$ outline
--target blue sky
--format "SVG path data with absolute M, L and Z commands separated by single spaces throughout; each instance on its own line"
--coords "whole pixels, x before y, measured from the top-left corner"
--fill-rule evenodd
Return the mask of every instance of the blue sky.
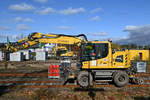
M 109 38 L 113 40 L 127 39 L 129 40 L 131 36 L 133 31 L 135 32 L 140 29 L 150 24 L 150 0 L 1 0 L 0 7 L 0 38 L 1 42 L 6 41 L 7 34 L 11 40 L 16 40 L 16 38 L 22 34 L 27 35 L 32 32 L 53 33 L 57 33 L 68 34 L 73 35 L 82 33 L 87 35 L 89 40 L 100 40 Z M 137 34 L 139 33 L 134 33 Z

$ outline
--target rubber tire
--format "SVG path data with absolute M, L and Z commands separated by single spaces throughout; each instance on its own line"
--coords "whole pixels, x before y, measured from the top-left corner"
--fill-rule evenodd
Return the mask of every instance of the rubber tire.
M 121 87 L 123 87 L 129 83 L 129 77 L 127 73 L 122 71 L 117 72 L 114 76 L 113 79 L 113 80 L 116 86 Z M 125 79 L 122 81 L 120 81 L 119 78 L 122 77 Z
M 93 79 L 91 73 L 86 71 L 82 71 L 78 74 L 77 79 L 77 81 L 80 86 L 85 88 L 94 84 L 92 84 Z M 90 76 L 90 80 L 89 78 Z M 84 81 L 85 81 L 85 82 L 84 83 Z

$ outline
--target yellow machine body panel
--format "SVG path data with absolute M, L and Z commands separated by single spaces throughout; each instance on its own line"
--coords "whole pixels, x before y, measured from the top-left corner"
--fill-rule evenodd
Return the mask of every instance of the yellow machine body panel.
M 113 68 L 129 68 L 131 63 L 130 61 L 129 52 L 127 51 L 116 51 L 113 55 L 113 63 L 112 61 L 113 64 Z
M 129 50 L 130 60 L 140 60 L 144 61 L 149 60 L 149 55 L 150 57 L 149 52 L 149 50 Z
M 54 38 L 47 38 L 39 39 L 39 42 L 44 43 L 50 43 L 63 44 L 74 44 L 81 45 L 81 41 L 82 43 L 81 39 L 79 39 L 74 37 L 70 37 L 60 36 L 62 37 Z
M 55 46 L 57 47 L 53 47 L 52 49 L 55 54 L 58 52 L 56 51 L 62 50 L 66 50 L 68 49 L 64 46 Z
M 66 51 L 66 53 L 59 55 L 62 57 L 73 57 L 74 56 L 74 52 L 70 51 Z
M 20 40 L 18 40 L 19 43 L 28 39 L 29 38 L 24 38 Z

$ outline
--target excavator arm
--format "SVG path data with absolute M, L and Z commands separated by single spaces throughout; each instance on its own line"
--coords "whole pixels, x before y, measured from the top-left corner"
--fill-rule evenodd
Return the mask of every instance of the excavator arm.
M 6 52 L 14 52 L 25 49 L 34 45 L 41 43 L 46 43 L 44 44 L 49 43 L 62 44 L 75 45 L 80 46 L 82 42 L 86 42 L 87 40 L 86 36 L 83 34 L 78 35 L 74 36 L 70 35 L 58 34 L 43 34 L 38 32 L 34 32 L 36 33 L 33 33 L 27 37 L 23 39 L 19 40 L 16 42 L 15 43 L 11 43 L 7 44 L 6 48 Z

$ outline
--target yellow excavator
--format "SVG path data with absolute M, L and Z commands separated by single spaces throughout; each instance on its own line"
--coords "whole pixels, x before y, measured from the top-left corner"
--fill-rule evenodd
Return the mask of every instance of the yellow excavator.
M 50 34 L 44 34 L 37 32 L 31 34 L 27 37 L 22 39 L 17 41 L 18 42 L 10 43 L 12 42 L 7 43 L 7 47 L 6 45 L 4 52 L 5 51 L 9 53 L 14 52 L 18 52 L 16 51 L 27 49 L 32 46 L 36 45 L 40 43 L 44 44 L 48 43 L 52 43 L 60 45 L 65 45 L 74 47 L 75 46 L 79 47 L 81 45 L 82 41 L 86 41 L 86 36 L 83 34 L 82 34 L 75 36 L 60 34 L 54 34 L 48 33 Z M 70 50 L 67 50 L 67 47 L 63 46 L 59 46 L 61 47 L 54 47 L 53 49 L 55 57 L 56 55 L 59 59 L 59 57 L 63 58 L 64 57 L 75 58 L 75 56 L 73 55 L 77 54 Z
M 52 50 L 54 54 L 54 56 L 59 57 L 73 57 L 74 56 L 74 52 L 73 51 L 69 51 L 66 46 L 55 46 L 57 47 L 53 47 Z
M 34 45 L 41 43 L 46 43 L 44 44 L 49 43 L 59 44 L 70 45 L 75 45 L 80 46 L 83 40 L 84 41 L 86 41 L 86 38 L 84 34 L 82 34 L 75 36 L 60 34 L 44 34 L 36 32 L 34 33 L 33 33 L 26 38 L 16 41 L 18 42 L 11 43 L 11 42 L 7 44 L 6 48 L 6 52 L 15 52 L 20 50 L 25 49 Z M 84 38 L 79 38 L 82 37 Z M 85 40 L 84 39 L 85 37 Z
M 132 80 L 137 80 L 137 83 L 141 81 L 137 79 L 135 75 L 137 72 L 137 66 L 131 64 L 134 59 L 133 58 L 135 57 L 131 57 L 132 53 L 128 50 L 116 51 L 112 50 L 112 45 L 111 41 L 88 41 L 85 35 L 83 34 L 75 36 L 65 35 L 59 34 L 61 35 L 55 34 L 47 34 L 37 33 L 33 33 L 28 37 L 24 39 L 18 41 L 17 43 L 13 44 L 8 44 L 6 48 L 6 51 L 12 52 L 17 51 L 21 49 L 23 49 L 38 43 L 49 43 L 66 44 L 70 44 L 78 46 L 80 49 L 80 60 L 77 64 L 77 69 L 74 71 L 68 71 L 69 74 L 67 74 L 67 79 L 70 78 L 77 79 L 78 84 L 82 87 L 86 87 L 94 85 L 93 84 L 93 82 L 106 80 L 109 81 L 113 81 L 116 86 L 122 87 L 126 85 Z M 146 57 L 149 57 L 149 53 L 143 53 L 148 51 L 139 51 L 140 55 L 142 55 L 141 60 L 147 61 L 150 58 L 144 58 L 145 56 L 143 55 L 146 55 Z

